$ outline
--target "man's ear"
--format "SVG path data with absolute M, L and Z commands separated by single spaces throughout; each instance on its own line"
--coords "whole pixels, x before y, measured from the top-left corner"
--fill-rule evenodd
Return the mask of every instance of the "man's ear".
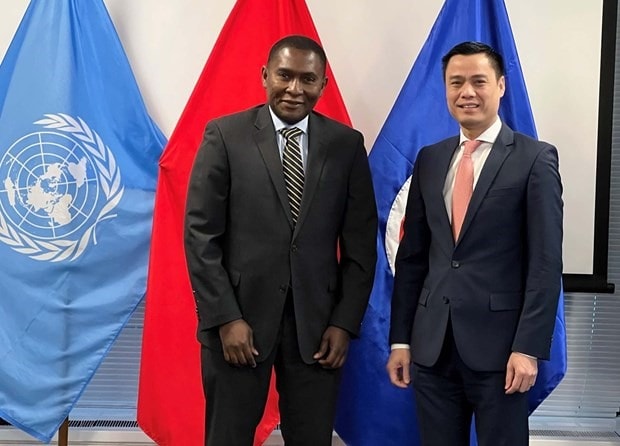
M 500 86 L 501 92 L 500 97 L 503 97 L 505 92 L 505 76 L 501 76 L 498 82 Z
M 266 82 L 268 74 L 267 66 L 262 66 L 261 71 L 261 75 L 262 83 L 263 87 L 266 87 Z
M 326 86 L 328 82 L 328 77 L 326 76 L 324 76 L 322 85 L 320 93 L 320 95 L 321 97 L 323 93 Z

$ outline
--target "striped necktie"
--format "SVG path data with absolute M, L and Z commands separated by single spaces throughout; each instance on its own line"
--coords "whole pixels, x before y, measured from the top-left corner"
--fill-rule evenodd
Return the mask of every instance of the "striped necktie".
M 296 127 L 279 130 L 285 139 L 283 154 L 283 170 L 293 222 L 296 224 L 300 210 L 304 184 L 304 174 L 299 137 L 304 131 Z

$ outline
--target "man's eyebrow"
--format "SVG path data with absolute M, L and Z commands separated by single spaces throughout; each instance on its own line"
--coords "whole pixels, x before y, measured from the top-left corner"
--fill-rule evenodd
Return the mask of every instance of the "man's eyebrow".
M 276 71 L 280 72 L 293 73 L 298 74 L 302 76 L 312 76 L 316 77 L 317 75 L 316 73 L 312 71 L 302 72 L 298 72 L 292 69 L 284 67 L 281 67 L 276 69 Z

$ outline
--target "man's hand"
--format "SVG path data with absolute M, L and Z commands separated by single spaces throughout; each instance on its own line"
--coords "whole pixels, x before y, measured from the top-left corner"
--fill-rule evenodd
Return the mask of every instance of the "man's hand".
M 238 367 L 247 366 L 255 367 L 256 363 L 254 357 L 258 355 L 258 351 L 254 348 L 253 341 L 253 336 L 251 327 L 242 319 L 238 319 L 219 326 L 219 332 L 225 360 L 230 364 Z
M 411 354 L 410 350 L 405 348 L 396 348 L 391 351 L 386 367 L 391 382 L 396 386 L 402 388 L 407 388 L 411 381 L 410 376 Z
M 329 326 L 323 334 L 319 350 L 313 356 L 323 368 L 332 369 L 336 369 L 342 367 L 346 359 L 350 338 L 349 334 L 346 330 L 333 326 Z
M 505 394 L 511 394 L 518 392 L 524 393 L 529 390 L 535 383 L 537 375 L 538 369 L 537 359 L 529 357 L 517 352 L 513 352 L 510 356 L 507 365 L 505 385 Z

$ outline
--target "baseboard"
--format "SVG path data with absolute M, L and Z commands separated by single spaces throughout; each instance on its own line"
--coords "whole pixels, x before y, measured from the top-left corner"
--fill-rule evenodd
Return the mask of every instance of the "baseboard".
M 126 429 L 94 429 L 77 427 L 69 429 L 69 446 L 137 446 L 156 445 L 153 441 L 140 430 L 136 428 Z M 614 432 L 585 430 L 580 431 L 544 430 L 531 430 L 530 446 L 620 446 L 620 436 Z M 10 426 L 0 426 L 0 445 L 21 446 L 41 446 L 41 443 L 19 430 Z M 283 446 L 283 441 L 279 431 L 275 431 L 263 446 Z M 345 446 L 341 439 L 335 436 L 332 446 Z M 57 440 L 55 436 L 50 445 L 58 445 Z
M 155 444 L 148 436 L 138 429 L 112 429 L 108 430 L 75 428 L 69 428 L 69 446 L 90 446 L 103 445 L 108 446 L 112 445 L 133 446 L 142 446 Z M 2 426 L 0 429 L 0 445 L 23 446 L 41 446 L 42 443 L 36 440 L 32 437 L 17 429 L 10 426 Z M 57 438 L 55 435 L 50 444 L 53 445 L 58 445 Z

